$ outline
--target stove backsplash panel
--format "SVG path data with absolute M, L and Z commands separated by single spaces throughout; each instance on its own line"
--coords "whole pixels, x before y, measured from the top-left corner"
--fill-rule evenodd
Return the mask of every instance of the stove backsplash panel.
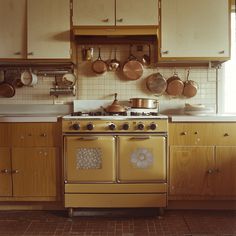
M 114 96 L 114 93 L 118 93 L 118 100 L 126 100 L 133 97 L 140 97 L 157 98 L 160 102 L 160 109 L 173 109 L 183 107 L 185 103 L 198 104 L 205 104 L 209 107 L 216 108 L 216 73 L 215 69 L 201 68 L 191 68 L 190 71 L 189 79 L 195 81 L 200 86 L 197 94 L 194 98 L 174 97 L 166 95 L 157 97 L 148 91 L 145 84 L 147 76 L 158 71 L 166 78 L 172 76 L 175 70 L 182 80 L 186 80 L 187 70 L 190 68 L 176 68 L 172 67 L 166 68 L 157 68 L 153 65 L 154 57 L 154 51 L 152 46 L 151 55 L 151 65 L 145 68 L 143 75 L 140 79 L 133 81 L 127 80 L 123 75 L 121 71 L 115 72 L 110 71 L 100 75 L 94 73 L 91 68 L 91 61 L 83 60 L 82 53 L 82 48 L 93 48 L 93 60 L 96 60 L 98 56 L 98 45 L 79 45 L 77 48 L 77 71 L 78 73 L 77 90 L 76 96 L 59 96 L 58 98 L 49 95 L 50 90 L 53 86 L 55 79 L 52 77 L 39 77 L 38 82 L 34 87 L 24 87 L 16 89 L 16 95 L 11 98 L 0 98 L 0 104 L 58 104 L 62 103 L 67 104 L 71 103 L 75 99 L 113 100 Z M 117 58 L 123 65 L 129 56 L 129 45 L 104 45 L 100 47 L 101 49 L 101 58 L 106 61 L 108 61 L 114 57 L 115 47 L 117 50 Z M 136 46 L 134 45 L 131 52 L 140 60 L 144 54 L 148 54 L 148 46 L 143 44 L 143 51 L 138 51 Z

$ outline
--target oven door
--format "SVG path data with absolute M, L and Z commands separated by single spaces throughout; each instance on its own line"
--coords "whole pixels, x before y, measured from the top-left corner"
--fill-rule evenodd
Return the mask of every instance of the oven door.
M 64 136 L 64 148 L 65 170 L 65 179 L 68 183 L 73 182 L 86 182 L 90 183 L 103 182 L 115 182 L 115 137 L 111 136 L 106 136 L 88 135 L 90 136 L 82 135 L 75 136 Z
M 121 182 L 165 182 L 167 174 L 166 167 L 166 137 L 162 136 L 147 135 L 135 135 L 131 136 L 118 136 L 118 181 Z

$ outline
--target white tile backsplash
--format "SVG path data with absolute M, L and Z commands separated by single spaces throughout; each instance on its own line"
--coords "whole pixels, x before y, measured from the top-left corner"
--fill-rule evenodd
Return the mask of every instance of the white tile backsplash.
M 71 103 L 75 99 L 91 99 L 108 100 L 113 99 L 114 93 L 118 93 L 118 100 L 126 100 L 133 97 L 141 97 L 156 98 L 156 96 L 148 91 L 145 84 L 147 76 L 158 71 L 167 79 L 172 76 L 175 70 L 180 78 L 184 81 L 186 78 L 188 68 L 155 68 L 153 64 L 149 68 L 145 68 L 143 75 L 140 79 L 133 81 L 127 80 L 123 75 L 121 71 L 115 72 L 107 72 L 102 75 L 97 75 L 92 71 L 91 66 L 92 61 L 82 61 L 81 46 L 77 47 L 78 56 L 77 74 L 78 78 L 77 85 L 77 96 L 59 96 L 58 98 L 49 95 L 50 90 L 53 86 L 54 81 L 54 77 L 39 77 L 38 82 L 34 87 L 24 87 L 16 89 L 16 95 L 11 98 L 0 98 L 0 104 L 53 104 L 61 102 L 65 104 Z M 160 103 L 160 108 L 174 108 L 183 107 L 185 103 L 200 104 L 205 104 L 210 107 L 216 108 L 216 73 L 215 69 L 201 68 L 191 68 L 189 78 L 190 80 L 194 80 L 200 87 L 196 96 L 192 98 L 179 97 L 175 98 L 165 95 L 157 97 Z M 129 45 L 103 45 L 101 48 L 101 55 L 102 59 L 107 60 L 114 58 L 114 48 L 117 48 L 117 58 L 123 64 L 129 56 Z M 145 46 L 143 52 L 137 52 L 134 46 L 132 52 L 140 60 L 143 54 L 148 54 L 148 47 Z M 90 45 L 85 47 L 94 47 L 94 60 L 96 60 L 98 55 L 98 46 Z M 152 49 L 151 62 L 153 62 L 153 51 Z

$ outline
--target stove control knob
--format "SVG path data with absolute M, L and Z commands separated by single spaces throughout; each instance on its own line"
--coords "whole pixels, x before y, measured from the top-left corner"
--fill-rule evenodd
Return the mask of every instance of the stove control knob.
M 93 130 L 94 129 L 94 125 L 92 123 L 88 123 L 90 124 L 87 124 L 87 130 Z
M 80 125 L 78 123 L 74 123 L 72 126 L 73 129 L 76 130 L 80 130 Z
M 144 130 L 145 126 L 143 123 L 139 123 L 137 126 L 137 129 L 140 130 Z
M 150 127 L 151 130 L 156 130 L 157 128 L 157 124 L 155 123 L 151 123 L 149 127 Z
M 109 129 L 111 130 L 115 130 L 116 129 L 116 125 L 114 123 L 110 123 L 112 124 L 109 124 Z
M 124 131 L 125 130 L 128 130 L 130 126 L 129 125 L 128 123 L 124 123 L 122 127 Z

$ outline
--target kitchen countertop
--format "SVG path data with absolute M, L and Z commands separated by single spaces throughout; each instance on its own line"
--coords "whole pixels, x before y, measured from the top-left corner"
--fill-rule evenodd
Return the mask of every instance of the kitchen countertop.
M 17 114 L 11 114 L 7 115 L 3 114 L 5 115 L 0 115 L 0 122 L 57 122 L 59 117 L 61 117 L 60 115 L 52 114 Z
M 206 115 L 199 115 L 195 116 L 189 115 L 169 115 L 169 120 L 172 122 L 236 122 L 236 114 L 208 114 Z

